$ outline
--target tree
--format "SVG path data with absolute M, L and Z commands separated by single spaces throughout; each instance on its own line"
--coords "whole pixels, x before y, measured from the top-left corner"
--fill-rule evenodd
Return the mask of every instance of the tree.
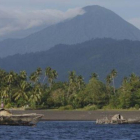
M 30 81 L 35 85 L 37 82 L 39 78 L 37 73 L 35 72 L 31 73 L 31 75 L 29 77 Z
M 119 97 L 119 103 L 120 101 L 119 106 L 120 108 L 127 109 L 131 107 L 132 103 L 132 98 L 133 98 L 131 90 L 132 90 L 132 85 L 131 87 L 130 83 L 124 83 L 122 87 L 119 89 L 119 94 L 120 92 Z
M 136 83 L 140 80 L 138 76 L 134 73 L 133 72 L 130 76 L 130 83 L 132 84 Z
M 115 83 L 114 79 L 117 75 L 117 71 L 114 69 L 110 72 L 112 73 L 110 74 L 112 79 L 114 90 L 114 94 L 115 92 Z
M 32 107 L 35 107 L 36 103 L 37 102 L 41 101 L 41 99 L 42 93 L 41 88 L 39 84 L 37 85 L 35 85 L 32 90 L 30 96 L 29 100 L 31 103 Z
M 98 79 L 98 74 L 94 73 L 92 73 L 91 76 L 91 78 L 95 78 Z
M 79 90 L 81 90 L 81 86 L 83 86 L 85 84 L 84 81 L 83 77 L 81 75 L 77 77 L 77 82 Z
M 27 80 L 27 75 L 26 71 L 20 71 L 19 76 L 20 80 Z
M 10 94 L 11 96 L 10 91 L 11 93 L 9 86 L 7 86 L 3 88 L 1 92 L 1 99 L 5 100 L 4 101 L 4 103 L 8 101 L 10 98 Z
M 56 79 L 58 75 L 57 71 L 52 69 L 49 67 L 47 67 L 45 71 L 45 78 L 47 75 L 48 79 L 48 82 L 51 90 L 52 86 L 52 85 L 54 81 L 54 79 Z
M 36 74 L 38 76 L 38 80 L 39 80 L 41 75 L 42 75 L 42 69 L 39 67 L 38 69 L 37 67 Z
M 101 108 L 108 103 L 108 99 L 109 100 L 107 95 L 106 92 L 106 88 L 104 84 L 95 78 L 92 78 L 87 85 L 84 91 L 85 99 L 84 99 L 86 103 L 86 105 L 96 105 L 100 108 Z
M 74 92 L 77 85 L 77 77 L 75 71 L 71 71 L 70 73 L 69 71 L 69 75 L 68 80 L 69 78 L 68 85 L 68 91 L 67 98 L 70 94 L 71 93 L 72 94 Z
M 15 101 L 19 100 L 21 98 L 26 102 L 24 103 L 28 102 L 28 96 L 30 87 L 30 83 L 29 85 L 26 81 L 21 81 L 17 89 L 15 89 L 15 92 L 13 96 Z
M 112 78 L 110 74 L 108 76 L 107 74 L 106 81 L 106 85 L 109 86 L 111 84 Z

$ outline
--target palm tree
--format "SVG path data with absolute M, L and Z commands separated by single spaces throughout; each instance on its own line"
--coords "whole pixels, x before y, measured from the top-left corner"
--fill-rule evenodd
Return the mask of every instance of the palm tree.
M 22 80 L 27 80 L 27 75 L 26 71 L 20 71 L 19 76 L 21 81 Z
M 91 74 L 91 78 L 93 78 L 98 79 L 98 75 L 99 74 L 93 73 Z
M 16 82 L 18 76 L 17 75 L 15 72 L 12 71 L 8 73 L 5 77 L 5 79 L 4 79 L 7 84 L 8 84 L 9 94 L 10 102 L 12 99 L 12 97 L 11 92 L 12 94 L 11 89 L 12 91 L 11 87 L 12 85 L 16 86 L 17 83 Z
M 4 102 L 9 100 L 10 98 L 10 93 L 9 95 L 10 90 L 9 86 L 5 87 L 4 87 L 1 92 L 1 99 L 5 100 L 4 101 Z
M 75 71 L 71 71 L 70 73 L 69 71 L 69 80 L 68 85 L 69 83 L 67 96 L 69 96 L 70 92 L 74 93 L 72 92 L 74 92 L 76 87 L 77 87 L 77 77 Z
M 9 86 L 10 86 L 11 83 L 15 80 L 15 76 L 16 74 L 12 71 L 10 72 L 6 75 L 5 79 Z
M 13 96 L 15 100 L 17 100 L 21 98 L 23 98 L 26 102 L 28 99 L 28 90 L 30 86 L 26 81 L 21 81 L 21 83 L 20 83 L 18 88 L 16 90 Z
M 38 76 L 36 72 L 35 72 L 31 73 L 31 75 L 29 77 L 30 81 L 34 84 L 36 84 L 38 80 L 39 77 Z
M 46 78 L 50 73 L 52 69 L 50 68 L 52 67 L 47 67 L 45 70 L 45 76 L 43 80 L 43 82 L 44 82 Z
M 39 80 L 41 78 L 39 78 L 42 74 L 42 70 L 39 66 L 39 68 L 37 68 L 36 73 L 38 77 Z
M 57 71 L 56 70 L 52 70 L 49 77 L 50 87 L 51 87 L 54 81 L 54 79 L 56 79 L 58 75 Z
M 3 79 L 4 81 L 4 78 L 7 74 L 5 71 L 0 69 L 0 78 L 1 80 L 0 83 Z
M 107 74 L 106 81 L 106 87 L 109 98 L 111 97 L 111 92 L 110 85 L 112 81 L 112 78 L 110 74 L 108 76 Z
M 31 93 L 29 101 L 32 103 L 33 103 L 33 105 L 37 104 L 35 103 L 41 100 L 42 93 L 41 89 L 39 85 L 37 85 L 35 86 L 34 87 Z M 34 107 L 35 107 L 35 106 L 34 105 Z
M 5 87 L 6 84 L 7 86 L 5 78 L 7 74 L 5 71 L 0 69 L 0 88 L 1 90 L 4 86 Z
M 48 82 L 51 90 L 52 85 L 54 81 L 54 79 L 56 79 L 58 75 L 57 71 L 52 69 L 49 67 L 47 67 L 45 73 L 45 78 L 47 75 L 48 79 Z
M 111 83 L 112 79 L 110 73 L 108 76 L 107 74 L 106 81 L 107 86 L 109 86 Z
M 114 94 L 115 92 L 115 81 L 114 80 L 117 75 L 117 72 L 114 68 L 111 72 L 111 76 L 113 84 L 114 90 Z
M 81 86 L 84 85 L 84 80 L 82 76 L 81 75 L 77 77 L 77 82 L 79 90 L 81 90 Z

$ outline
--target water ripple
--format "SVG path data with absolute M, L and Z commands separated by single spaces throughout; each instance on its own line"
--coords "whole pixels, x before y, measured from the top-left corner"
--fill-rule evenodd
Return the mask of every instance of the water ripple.
M 140 138 L 140 125 L 132 125 L 134 124 L 128 125 L 96 125 L 95 122 L 80 122 L 76 121 L 76 122 L 61 121 L 57 121 L 51 122 L 48 121 L 44 122 L 39 122 L 36 127 L 16 126 L 0 126 L 0 140 L 139 140 Z

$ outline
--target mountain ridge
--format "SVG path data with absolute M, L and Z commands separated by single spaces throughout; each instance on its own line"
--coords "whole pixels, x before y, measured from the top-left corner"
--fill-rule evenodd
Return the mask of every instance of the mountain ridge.
M 17 54 L 13 56 L 8 56 L 10 57 L 0 59 L 0 65 L 2 69 L 4 69 L 8 71 L 13 70 L 17 72 L 21 71 L 22 70 L 26 70 L 29 74 L 37 69 L 37 67 L 42 67 L 40 68 L 44 69 L 49 66 L 57 70 L 59 76 L 58 80 L 64 81 L 67 80 L 68 76 L 68 71 L 72 71 L 75 70 L 78 75 L 82 75 L 85 79 L 85 81 L 88 81 L 92 72 L 98 73 L 100 80 L 105 81 L 106 76 L 109 74 L 112 69 L 116 69 L 118 73 L 116 80 L 117 85 L 119 85 L 124 76 L 128 76 L 132 73 L 140 74 L 139 70 L 140 66 L 138 65 L 140 60 L 139 56 L 140 52 L 140 41 L 121 40 L 117 40 L 106 38 L 104 39 L 93 39 L 89 41 L 86 41 L 86 42 L 73 45 L 67 45 L 61 44 L 54 47 L 47 51 L 38 52 L 34 53 L 24 54 L 23 55 Z
M 140 40 L 140 30 L 135 27 L 110 10 L 107 9 L 100 6 L 88 6 L 83 8 L 84 11 L 85 9 L 85 13 L 81 15 L 79 15 L 73 18 L 54 25 L 48 27 L 36 33 L 32 34 L 25 38 L 21 39 L 7 40 L 0 42 L 0 57 L 5 57 L 9 55 L 13 55 L 18 53 L 23 54 L 30 52 L 35 52 L 47 50 L 54 46 L 58 44 L 75 44 L 87 41 L 91 39 L 102 38 L 110 38 L 120 40 L 124 39 L 135 40 Z

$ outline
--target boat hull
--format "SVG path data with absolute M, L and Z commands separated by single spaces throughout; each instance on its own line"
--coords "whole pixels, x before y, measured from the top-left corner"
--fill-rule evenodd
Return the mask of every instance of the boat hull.
M 37 124 L 38 122 L 43 116 L 42 114 L 29 114 L 25 115 L 18 115 L 4 116 L 0 116 L 0 125 L 10 125 L 25 126 L 33 126 Z

